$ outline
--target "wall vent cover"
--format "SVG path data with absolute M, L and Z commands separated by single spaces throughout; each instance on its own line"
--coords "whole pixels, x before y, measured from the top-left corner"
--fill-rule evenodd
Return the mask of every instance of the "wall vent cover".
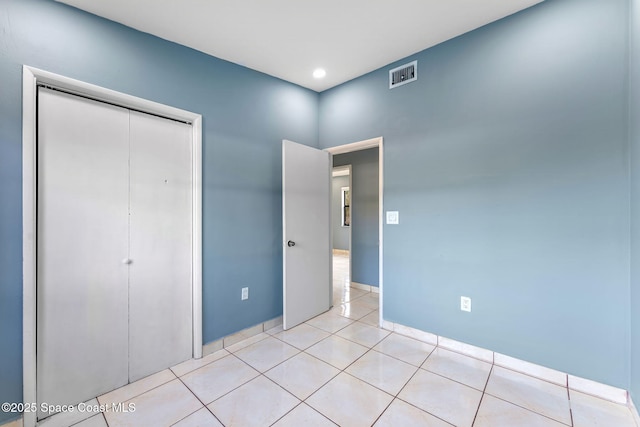
M 389 71 L 389 88 L 391 89 L 417 80 L 417 60 L 412 62 L 395 68 Z

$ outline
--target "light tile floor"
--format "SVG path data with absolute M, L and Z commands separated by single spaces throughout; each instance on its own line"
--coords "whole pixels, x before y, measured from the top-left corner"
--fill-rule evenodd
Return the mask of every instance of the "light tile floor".
M 401 335 L 377 328 L 377 294 L 350 288 L 346 257 L 335 257 L 334 306 L 332 310 L 288 331 L 283 331 L 280 326 L 198 360 L 191 360 L 99 397 L 99 404 L 134 404 L 135 412 L 104 412 L 72 424 L 80 427 L 165 426 L 193 427 L 198 426 L 374 426 L 544 427 L 576 426 L 637 427 L 628 408 L 565 388 Z M 62 425 L 50 420 L 45 426 Z

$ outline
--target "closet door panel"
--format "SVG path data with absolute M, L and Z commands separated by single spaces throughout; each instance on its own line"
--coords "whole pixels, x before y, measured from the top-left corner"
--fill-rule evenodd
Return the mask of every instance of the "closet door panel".
M 128 383 L 128 314 L 127 265 L 122 263 L 128 253 L 128 198 L 129 110 L 48 89 L 39 89 L 38 112 L 37 303 L 37 400 L 50 404 L 73 404 L 84 401 Z M 38 413 L 41 418 L 50 414 Z
M 186 124 L 141 113 L 131 112 L 130 131 L 131 142 L 130 159 L 131 169 L 130 204 L 130 251 L 132 263 L 130 270 L 130 382 L 190 358 L 192 354 L 192 219 L 191 126 Z

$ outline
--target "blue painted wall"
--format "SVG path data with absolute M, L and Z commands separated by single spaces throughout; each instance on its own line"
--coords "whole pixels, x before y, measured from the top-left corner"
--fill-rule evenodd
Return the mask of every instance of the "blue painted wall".
M 379 197 L 379 175 L 378 148 L 364 150 L 333 156 L 333 166 L 352 165 L 352 232 L 351 259 L 352 281 L 372 286 L 379 286 L 379 207 L 378 203 Z
M 204 337 L 206 342 L 281 314 L 281 179 L 280 140 L 285 138 L 316 146 L 327 147 L 383 135 L 385 139 L 385 209 L 401 211 L 401 225 L 385 227 L 385 318 L 531 361 L 630 390 L 637 399 L 640 394 L 640 313 L 630 307 L 640 305 L 639 225 L 635 219 L 640 207 L 638 113 L 640 109 L 639 0 L 552 0 L 318 95 L 298 87 L 47 0 L 0 0 L 0 343 L 0 401 L 22 400 L 21 91 L 21 64 L 27 64 L 109 88 L 204 114 Z M 417 57 L 420 81 L 389 91 L 387 69 Z M 473 313 L 464 315 L 457 309 L 462 294 L 473 297 Z M 242 286 L 251 286 L 252 298 L 242 304 L 239 297 Z M 629 4 L 631 3 L 631 56 L 628 49 Z M 12 416 L 0 413 L 0 424 Z
M 640 0 L 630 0 L 630 88 L 629 92 L 630 100 L 630 114 L 629 114 L 631 158 L 631 286 L 631 379 L 630 391 L 637 406 L 640 401 L 640 258 L 640 127 Z
M 628 0 L 548 0 L 532 8 L 432 48 L 320 94 L 320 146 L 325 147 L 384 136 L 384 209 L 400 211 L 401 224 L 384 228 L 384 318 L 618 387 L 628 388 L 630 375 L 629 235 L 628 70 Z M 417 58 L 419 81 L 389 91 L 388 69 Z M 473 313 L 460 312 L 460 295 L 472 297 Z
M 332 204 L 331 208 L 332 214 L 332 227 L 333 249 L 349 250 L 349 227 L 342 226 L 342 187 L 349 187 L 349 176 L 338 176 L 332 178 Z
M 203 205 L 204 285 L 204 341 L 207 342 L 282 314 L 281 178 L 281 140 L 285 138 L 317 147 L 318 94 L 308 90 L 128 28 L 51 1 L 31 0 L 0 0 L 0 343 L 0 402 L 18 402 L 22 400 L 22 308 L 21 113 L 22 63 L 126 93 L 203 114 L 204 172 Z M 241 302 L 240 294 L 243 286 L 251 287 L 251 300 Z M 0 424 L 12 415 L 0 413 Z

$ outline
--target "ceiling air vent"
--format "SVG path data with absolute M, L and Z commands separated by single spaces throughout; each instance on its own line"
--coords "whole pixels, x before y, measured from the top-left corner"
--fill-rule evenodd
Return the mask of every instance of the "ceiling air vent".
M 389 88 L 391 89 L 405 84 L 413 81 L 417 80 L 417 60 L 412 62 L 393 69 L 389 71 Z

